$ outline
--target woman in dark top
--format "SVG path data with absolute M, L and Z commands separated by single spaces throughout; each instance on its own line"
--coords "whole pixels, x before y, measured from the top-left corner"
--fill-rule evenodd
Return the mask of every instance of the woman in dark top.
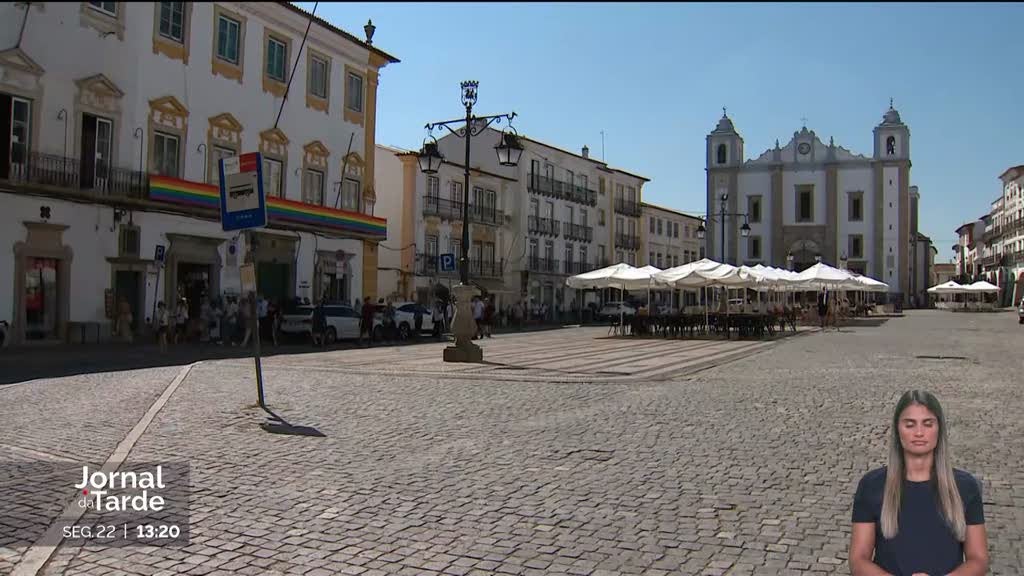
M 952 467 L 947 432 L 947 424 L 938 400 L 930 392 L 914 390 L 905 393 L 898 402 L 893 416 L 888 466 L 870 471 L 860 480 L 853 504 L 852 530 L 849 558 L 852 576 L 980 576 L 986 573 L 988 565 L 987 538 L 985 527 L 980 484 L 971 474 Z

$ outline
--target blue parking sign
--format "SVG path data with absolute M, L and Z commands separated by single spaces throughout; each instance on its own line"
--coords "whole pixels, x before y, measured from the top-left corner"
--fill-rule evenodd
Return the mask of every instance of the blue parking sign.
M 456 267 L 456 260 L 454 254 L 449 253 L 440 255 L 439 259 L 440 269 L 443 272 L 450 272 L 455 271 Z

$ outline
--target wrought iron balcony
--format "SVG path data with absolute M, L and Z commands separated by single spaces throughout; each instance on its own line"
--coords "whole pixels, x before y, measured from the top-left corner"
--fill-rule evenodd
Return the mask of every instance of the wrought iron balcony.
M 559 261 L 555 259 L 535 257 L 530 256 L 527 261 L 528 269 L 531 272 L 554 274 L 560 273 Z
M 556 236 L 560 235 L 560 222 L 550 218 L 543 218 L 532 215 L 528 216 L 528 232 L 538 234 Z
M 591 227 L 578 224 L 565 223 L 563 232 L 563 236 L 567 239 L 580 240 L 588 242 L 592 241 L 593 237 L 593 228 Z
M 431 196 L 425 196 L 424 201 L 423 215 L 428 216 L 438 216 L 445 219 L 456 220 L 461 220 L 463 215 L 463 203 L 459 201 L 453 201 L 448 199 Z M 481 206 L 470 203 L 469 208 L 469 218 L 471 222 L 488 225 L 499 226 L 504 225 L 504 213 L 500 210 L 487 206 Z
M 615 243 L 616 247 L 631 251 L 639 250 L 641 246 L 640 241 L 640 237 L 635 235 L 621 234 L 616 234 Z
M 21 162 L 10 162 L 7 180 L 16 184 L 32 184 L 60 188 L 88 195 L 98 199 L 148 199 L 149 183 L 149 175 L 145 172 L 112 166 L 102 161 L 86 163 L 85 168 L 79 159 L 50 154 L 46 154 L 33 151 L 24 156 Z
M 628 216 L 637 217 L 641 216 L 642 211 L 640 203 L 623 198 L 615 198 L 614 208 L 615 212 L 621 214 Z
M 564 272 L 569 275 L 575 275 L 584 273 L 595 269 L 588 262 L 582 261 L 566 261 L 564 264 Z
M 528 189 L 532 192 L 545 196 L 592 206 L 596 206 L 597 198 L 597 192 L 588 188 L 550 178 L 545 176 L 531 174 L 528 183 Z

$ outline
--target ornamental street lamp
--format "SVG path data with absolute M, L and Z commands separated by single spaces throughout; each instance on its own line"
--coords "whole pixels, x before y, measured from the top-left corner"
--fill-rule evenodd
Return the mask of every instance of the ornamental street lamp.
M 523 151 L 518 135 L 511 125 L 516 113 L 477 117 L 473 115 L 472 109 L 477 100 L 479 81 L 463 81 L 461 85 L 461 101 L 466 110 L 465 118 L 426 124 L 426 129 L 431 132 L 434 128 L 443 127 L 456 137 L 465 139 L 464 181 L 462 209 L 462 236 L 460 261 L 460 284 L 452 288 L 456 301 L 456 313 L 453 322 L 453 330 L 456 345 L 447 347 L 444 352 L 444 360 L 452 362 L 482 362 L 482 350 L 471 341 L 476 329 L 470 306 L 470 299 L 478 293 L 469 282 L 469 262 L 468 253 L 470 241 L 469 226 L 470 157 L 472 137 L 479 135 L 493 123 L 500 123 L 503 118 L 509 122 L 509 130 L 503 131 L 499 143 L 494 147 L 500 165 L 512 167 L 517 166 Z M 421 171 L 427 174 L 435 174 L 445 159 L 438 149 L 437 141 L 431 136 L 431 141 L 425 142 L 417 156 Z M 462 124 L 458 129 L 452 127 Z
M 720 233 L 722 253 L 722 262 L 726 262 L 725 228 L 726 218 L 734 218 L 743 217 L 744 222 L 740 229 L 742 238 L 748 238 L 751 230 L 748 224 L 748 214 L 744 212 L 727 212 L 728 193 L 723 193 L 720 198 L 720 211 L 717 217 L 712 214 L 707 214 L 707 219 L 719 222 L 721 230 Z M 697 229 L 696 233 L 699 240 L 705 239 L 706 230 L 702 219 Z

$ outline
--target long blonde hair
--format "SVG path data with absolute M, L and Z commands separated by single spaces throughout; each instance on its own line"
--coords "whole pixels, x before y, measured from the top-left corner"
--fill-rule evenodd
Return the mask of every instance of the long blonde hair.
M 886 539 L 893 539 L 899 532 L 898 517 L 901 504 L 902 488 L 906 471 L 904 452 L 899 433 L 899 417 L 909 405 L 916 404 L 923 406 L 935 415 L 939 428 L 937 442 L 933 455 L 932 481 L 936 484 L 941 513 L 957 540 L 963 543 L 966 535 L 966 524 L 962 501 L 955 479 L 948 445 L 946 421 L 939 401 L 933 394 L 923 390 L 911 390 L 904 393 L 898 401 L 893 415 L 888 464 L 881 514 L 881 532 Z

